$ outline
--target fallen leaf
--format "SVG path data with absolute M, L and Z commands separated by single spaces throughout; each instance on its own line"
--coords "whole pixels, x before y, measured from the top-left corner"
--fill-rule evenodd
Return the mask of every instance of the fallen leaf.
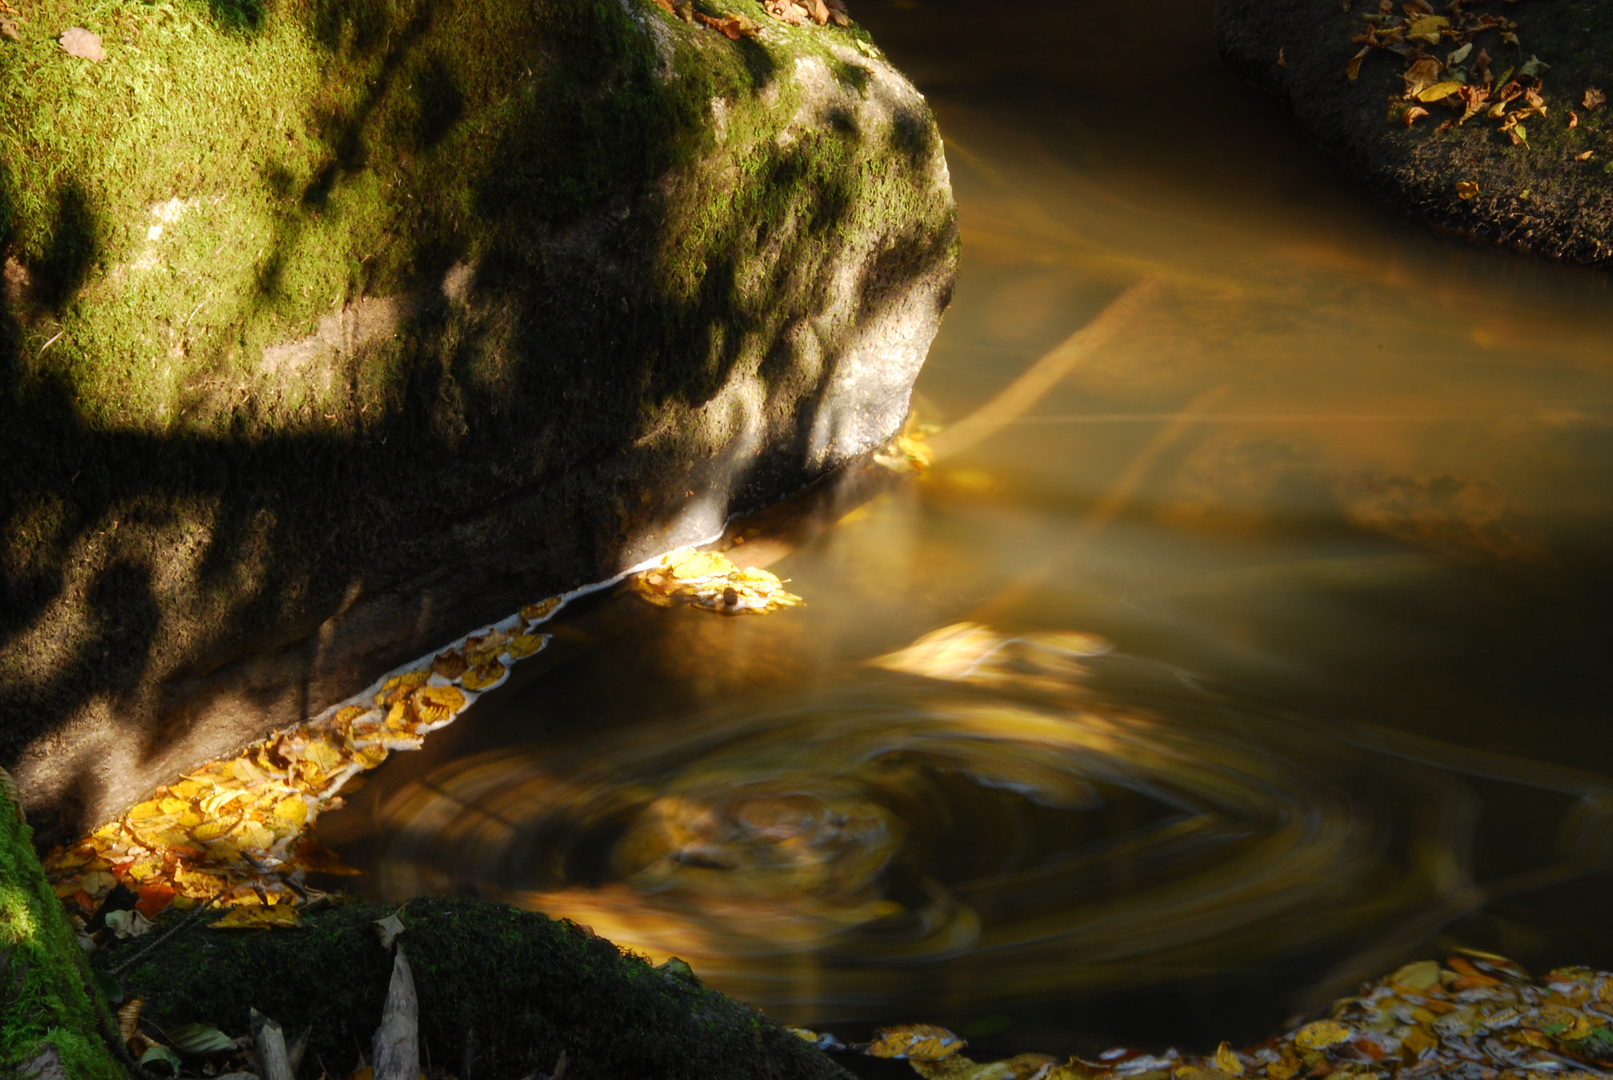
M 239 929 L 269 929 L 302 926 L 300 914 L 296 907 L 289 904 L 276 904 L 269 906 L 250 906 L 234 907 L 222 918 L 209 924 L 212 929 L 226 930 Z
M 524 659 L 534 655 L 545 647 L 549 639 L 548 635 L 540 634 L 523 634 L 511 638 L 507 646 L 507 653 L 513 659 Z
M 405 929 L 404 925 L 395 913 L 379 920 L 375 920 L 374 925 L 377 929 L 383 949 L 390 950 L 394 941 Z
M 467 702 L 463 691 L 451 686 L 426 686 L 415 692 L 411 700 L 414 710 L 424 723 L 439 724 L 449 720 L 466 707 Z
M 1579 124 L 1579 119 L 1576 112 L 1570 111 L 1569 114 L 1569 119 L 1568 128 L 1571 129 L 1577 128 Z
M 143 1007 L 144 1001 L 144 996 L 137 996 L 124 1004 L 117 1010 L 118 1032 L 121 1039 L 125 1043 L 132 1039 L 138 1028 L 139 1017 Z
M 555 596 L 534 604 L 524 605 L 520 611 L 522 618 L 530 622 L 542 621 L 554 613 L 561 606 L 561 597 Z
M 1575 161 L 1588 161 L 1592 159 L 1594 155 L 1594 151 L 1587 150 L 1582 153 L 1575 156 Z
M 471 666 L 462 654 L 456 649 L 450 649 L 436 656 L 432 662 L 432 671 L 443 678 L 451 680 L 457 679 Z
M 1440 968 L 1437 961 L 1427 960 L 1409 963 L 1398 969 L 1385 980 L 1390 986 L 1403 986 L 1413 990 L 1425 990 L 1440 982 Z
M 1228 1043 L 1223 1041 L 1218 1047 L 1214 1059 L 1216 1068 L 1222 1072 L 1231 1076 L 1242 1076 L 1245 1070 L 1241 1061 Z
M 1456 191 L 1460 198 L 1464 200 L 1470 200 L 1478 195 L 1480 190 L 1479 186 L 1476 182 L 1464 180 L 1456 182 Z
M 135 909 L 149 919 L 154 918 L 173 903 L 176 893 L 172 886 L 163 882 L 155 882 L 140 888 L 139 893 L 140 898 Z
M 1341 1043 L 1351 1038 L 1353 1033 L 1351 1029 L 1340 1023 L 1330 1020 L 1324 1020 L 1307 1024 L 1296 1033 L 1294 1040 L 1295 1044 L 1303 1049 L 1318 1050 Z
M 21 34 L 18 25 L 14 19 L 6 16 L 0 16 L 0 37 L 13 41 L 21 41 Z
M 198 1023 L 188 1023 L 168 1026 L 162 1033 L 171 1040 L 175 1048 L 184 1053 L 196 1056 L 201 1056 L 236 1051 L 236 1042 L 213 1025 Z
M 939 1061 L 956 1054 L 967 1045 L 965 1040 L 945 1028 L 926 1024 L 914 1024 L 880 1028 L 875 1033 L 875 1038 L 865 1051 L 869 1056 L 924 1061 Z
M 1414 62 L 1402 75 L 1406 87 L 1405 96 L 1408 100 L 1415 98 L 1424 90 L 1440 81 L 1439 77 L 1443 70 L 1438 60 L 1431 57 L 1425 57 Z
M 1351 58 L 1347 65 L 1347 76 L 1352 82 L 1358 79 L 1362 62 L 1371 50 L 1371 46 L 1365 46 Z
M 101 37 L 75 25 L 63 33 L 58 39 L 60 45 L 69 55 L 99 63 L 104 60 L 104 54 Z
M 1414 106 L 1405 110 L 1402 117 L 1408 127 L 1412 126 L 1416 119 L 1429 115 L 1428 110 L 1418 106 Z
M 487 663 L 474 667 L 461 678 L 461 685 L 467 689 L 477 691 L 491 688 L 501 682 L 507 674 L 507 668 L 496 659 Z
M 169 1047 L 153 1043 L 147 1047 L 138 1059 L 138 1063 L 143 1067 L 161 1063 L 168 1066 L 173 1076 L 179 1076 L 182 1068 L 182 1062 L 178 1055 Z
M 1438 44 L 1442 30 L 1448 29 L 1450 25 L 1449 19 L 1443 16 L 1426 15 L 1411 19 L 1407 32 L 1408 40 L 1421 41 L 1431 44 Z
M 1418 100 L 1424 102 L 1434 102 L 1456 94 L 1463 88 L 1463 84 L 1452 80 L 1446 80 L 1432 85 L 1419 92 L 1417 96 Z

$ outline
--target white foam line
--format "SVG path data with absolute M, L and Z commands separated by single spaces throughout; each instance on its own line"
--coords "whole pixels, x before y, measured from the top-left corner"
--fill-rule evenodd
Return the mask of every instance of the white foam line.
M 429 668 L 436 656 L 443 652 L 461 647 L 472 637 L 482 636 L 492 632 L 512 629 L 526 622 L 518 611 L 512 615 L 472 631 L 423 656 L 395 667 L 382 675 L 366 689 L 328 707 L 312 719 L 284 730 L 294 730 L 299 727 L 312 728 L 327 724 L 337 711 L 347 707 L 361 705 L 367 710 L 374 709 L 374 698 L 389 680 L 403 674 Z M 650 557 L 603 581 L 584 585 L 558 595 L 559 603 L 548 614 L 532 622 L 534 627 L 543 625 L 560 613 L 573 600 L 613 587 L 632 575 L 652 568 L 673 551 L 713 543 L 723 535 L 725 527 L 705 538 L 681 545 Z M 466 698 L 466 705 L 454 718 L 470 708 L 481 693 L 460 687 Z M 510 656 L 507 666 L 511 668 L 522 660 Z

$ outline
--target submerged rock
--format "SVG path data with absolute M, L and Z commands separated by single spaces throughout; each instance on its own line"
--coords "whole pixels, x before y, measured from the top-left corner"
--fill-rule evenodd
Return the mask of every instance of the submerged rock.
M 714 533 L 730 514 L 763 506 L 885 443 L 904 420 L 908 392 L 949 297 L 958 254 L 955 212 L 939 137 L 925 102 L 856 27 L 784 25 L 747 0 L 716 5 L 762 27 L 738 41 L 644 0 L 288 5 L 222 0 L 109 15 L 63 10 L 105 40 L 105 62 L 91 67 L 64 55 L 45 24 L 25 21 L 0 70 L 4 126 L 5 292 L 0 357 L 0 762 L 12 767 L 47 840 L 105 820 L 181 769 L 320 711 L 395 665 L 517 607 Z
M 1444 5 L 1356 0 L 1216 0 L 1217 41 L 1225 59 L 1256 86 L 1289 103 L 1303 131 L 1397 209 L 1418 220 L 1480 240 L 1555 259 L 1605 268 L 1613 265 L 1613 114 L 1597 101 L 1597 93 L 1613 86 L 1613 56 L 1603 47 L 1613 32 L 1613 8 L 1597 4 L 1519 5 L 1498 0 L 1468 5 L 1456 16 Z M 1493 20 L 1482 32 L 1463 32 L 1463 19 L 1483 20 Z M 1408 76 L 1409 67 L 1421 59 L 1426 74 Z M 1538 93 L 1544 112 L 1532 108 L 1528 92 Z M 1516 93 L 1497 116 L 1491 113 L 1511 91 Z

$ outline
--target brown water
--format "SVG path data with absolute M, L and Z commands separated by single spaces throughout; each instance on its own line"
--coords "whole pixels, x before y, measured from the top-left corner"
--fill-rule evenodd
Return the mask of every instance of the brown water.
M 1499 949 L 1530 965 L 1613 964 L 1607 877 L 1613 762 L 1606 656 L 1613 622 L 1613 312 L 1607 278 L 1466 246 L 1419 229 L 1374 202 L 1215 59 L 1205 0 L 1136 7 L 1020 0 L 983 4 L 866 0 L 855 13 L 931 98 L 946 137 L 965 241 L 958 294 L 918 386 L 921 417 L 950 424 L 971 413 L 1140 280 L 1154 291 L 1030 410 L 913 483 L 872 500 L 774 566 L 809 606 L 767 618 L 729 619 L 608 598 L 562 618 L 553 658 L 492 695 L 420 754 L 402 756 L 329 825 L 380 896 L 452 891 L 490 895 L 573 918 L 653 956 L 682 955 L 704 979 L 785 1019 L 859 1036 L 875 1023 L 929 1019 L 970 1032 L 983 1053 L 1249 1040 L 1361 979 L 1454 943 Z

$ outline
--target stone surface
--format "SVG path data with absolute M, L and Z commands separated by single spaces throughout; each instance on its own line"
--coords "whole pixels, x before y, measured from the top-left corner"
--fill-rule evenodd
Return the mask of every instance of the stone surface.
M 0 762 L 12 769 L 46 843 L 107 819 L 182 769 L 321 711 L 389 669 L 529 601 L 608 576 L 651 555 L 715 533 L 730 515 L 764 506 L 885 442 L 902 424 L 910 386 L 949 298 L 958 255 L 955 213 L 939 137 L 924 101 L 858 29 L 781 26 L 746 0 L 730 5 L 764 26 L 760 39 L 735 42 L 640 0 L 550 0 L 518 10 L 487 0 L 447 0 L 333 28 L 263 9 L 252 38 L 193 13 L 131 26 L 128 37 L 177 72 L 235 63 L 241 93 L 189 120 L 135 111 L 104 142 L 60 151 L 72 171 L 18 159 L 3 176 L 13 206 L 0 356 Z M 84 94 L 86 108 L 133 107 L 99 84 L 49 83 L 48 57 L 25 42 L 12 78 L 34 78 L 39 96 Z M 142 163 L 179 145 L 200 163 L 193 175 L 142 177 Z M 103 71 L 134 79 L 133 56 L 112 37 Z M 237 136 L 266 158 L 238 166 L 227 145 Z M 161 144 L 139 142 L 140 125 L 165 132 Z M 276 95 L 282 72 L 305 96 Z M 36 132 L 19 113 L 22 145 Z
M 1495 121 L 1478 117 L 1440 132 L 1441 121 L 1461 115 L 1436 102 L 1412 127 L 1389 119 L 1389 106 L 1404 99 L 1403 60 L 1377 49 L 1364 59 L 1357 81 L 1347 79 L 1346 64 L 1361 46 L 1351 40 L 1364 32 L 1363 15 L 1378 11 L 1369 0 L 1216 0 L 1217 41 L 1225 59 L 1257 87 L 1287 102 L 1305 133 L 1370 186 L 1383 200 L 1415 220 L 1483 242 L 1555 259 L 1604 268 L 1613 266 L 1613 177 L 1604 170 L 1613 157 L 1613 112 L 1582 107 L 1585 89 L 1613 85 L 1613 55 L 1605 46 L 1613 32 L 1613 8 L 1594 0 L 1564 0 L 1551 4 L 1490 3 L 1480 9 L 1518 22 L 1519 49 L 1501 43 L 1495 30 L 1475 44 L 1492 54 L 1497 75 L 1534 55 L 1552 65 L 1543 78 L 1548 116 L 1528 120 L 1528 147 L 1514 146 Z M 1478 196 L 1462 199 L 1457 183 L 1477 184 Z M 1454 42 L 1427 50 L 1442 60 L 1457 46 Z M 1578 113 L 1579 125 L 1569 128 L 1569 113 Z

